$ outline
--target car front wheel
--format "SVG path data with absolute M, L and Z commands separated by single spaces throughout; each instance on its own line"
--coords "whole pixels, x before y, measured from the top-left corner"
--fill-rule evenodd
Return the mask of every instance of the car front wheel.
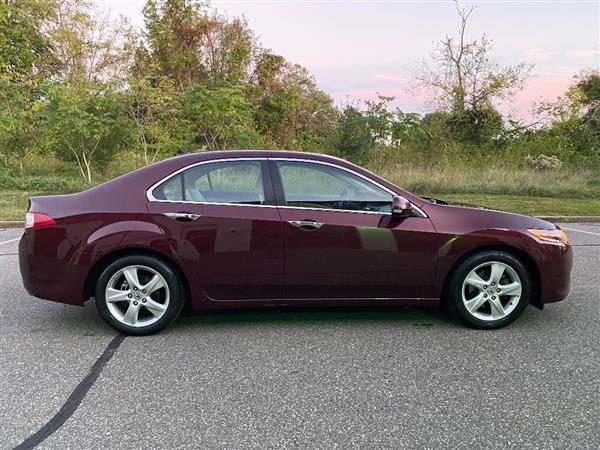
M 168 325 L 179 315 L 183 304 L 182 291 L 179 278 L 169 265 L 157 258 L 143 255 L 136 256 L 132 255 L 121 258 L 108 265 L 99 277 L 96 287 L 96 305 L 103 319 L 114 328 L 123 333 L 134 335 L 146 335 L 156 333 Z
M 449 294 L 449 300 L 453 308 L 463 320 L 473 327 L 485 329 L 500 328 L 509 324 L 518 318 L 523 312 L 530 300 L 531 294 L 531 280 L 526 267 L 521 261 L 510 253 L 499 251 L 485 251 L 467 258 L 458 268 L 455 272 L 450 285 Z

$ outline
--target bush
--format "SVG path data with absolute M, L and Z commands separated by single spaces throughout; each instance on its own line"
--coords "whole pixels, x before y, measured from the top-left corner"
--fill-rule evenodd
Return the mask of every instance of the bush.
M 73 179 L 51 176 L 29 176 L 17 177 L 6 174 L 0 174 L 0 189 L 9 190 L 19 190 L 33 192 L 63 192 L 76 191 L 81 189 L 82 185 L 81 181 Z
M 528 154 L 524 160 L 526 165 L 530 168 L 540 171 L 554 170 L 562 168 L 562 163 L 556 155 L 552 155 L 548 156 L 544 154 L 540 154 L 535 157 Z

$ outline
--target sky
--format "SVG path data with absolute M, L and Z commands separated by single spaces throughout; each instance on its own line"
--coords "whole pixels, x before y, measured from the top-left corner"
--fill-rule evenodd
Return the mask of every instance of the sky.
M 220 12 L 232 16 L 245 16 L 263 46 L 281 54 L 289 61 L 303 65 L 313 74 L 319 87 L 332 96 L 338 104 L 357 100 L 374 99 L 380 94 L 396 97 L 393 104 L 406 112 L 426 112 L 432 107 L 424 93 L 415 93 L 410 87 L 411 72 L 433 51 L 437 42 L 447 34 L 456 35 L 458 24 L 453 2 L 449 0 L 339 0 L 213 0 L 210 4 Z M 475 39 L 485 32 L 492 41 L 494 58 L 503 64 L 531 63 L 535 66 L 523 90 L 510 101 L 500 105 L 504 113 L 527 119 L 533 105 L 542 100 L 554 100 L 573 83 L 573 76 L 580 71 L 600 67 L 600 0 L 545 0 L 497 0 L 495 1 L 461 2 L 462 6 L 477 5 L 471 17 L 467 35 Z M 143 27 L 141 12 L 146 0 L 93 0 L 100 8 L 110 10 L 112 14 L 128 17 L 135 26 Z

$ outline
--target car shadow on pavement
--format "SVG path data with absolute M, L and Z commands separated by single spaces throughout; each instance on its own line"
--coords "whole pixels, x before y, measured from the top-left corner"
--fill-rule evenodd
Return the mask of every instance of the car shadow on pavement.
M 275 308 L 232 310 L 221 310 L 198 312 L 185 311 L 169 328 L 173 330 L 182 327 L 187 327 L 199 325 L 249 323 L 320 323 L 333 322 L 337 323 L 376 322 L 388 323 L 392 322 L 409 326 L 432 327 L 438 325 L 458 325 L 457 321 L 445 313 L 440 308 L 430 307 L 385 306 L 361 307 L 292 308 Z

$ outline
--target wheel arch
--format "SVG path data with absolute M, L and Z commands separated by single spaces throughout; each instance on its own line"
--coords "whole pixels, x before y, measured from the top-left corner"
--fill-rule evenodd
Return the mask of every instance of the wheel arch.
M 87 274 L 83 289 L 83 295 L 84 301 L 95 296 L 95 284 L 103 270 L 116 260 L 126 256 L 138 255 L 154 257 L 160 260 L 171 267 L 178 275 L 183 285 L 184 295 L 184 305 L 188 307 L 191 302 L 191 291 L 189 281 L 180 267 L 172 258 L 160 252 L 146 248 L 138 247 L 128 247 L 115 250 L 103 256 L 97 261 L 94 264 Z
M 530 274 L 532 285 L 532 295 L 530 303 L 538 308 L 542 309 L 541 300 L 541 278 L 539 268 L 533 259 L 524 251 L 516 247 L 505 244 L 494 244 L 492 245 L 486 245 L 474 248 L 466 252 L 456 260 L 446 275 L 442 287 L 442 302 L 446 301 L 448 291 L 450 283 L 454 274 L 458 268 L 464 261 L 472 256 L 485 251 L 502 251 L 510 254 L 520 260 L 526 267 Z

